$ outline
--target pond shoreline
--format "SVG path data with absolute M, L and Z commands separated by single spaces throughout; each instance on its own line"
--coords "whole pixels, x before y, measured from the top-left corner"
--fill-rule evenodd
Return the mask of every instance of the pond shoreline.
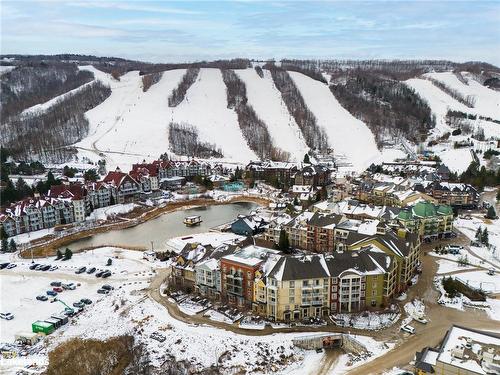
M 91 237 L 96 234 L 125 229 L 134 227 L 159 217 L 167 213 L 200 207 L 227 205 L 237 203 L 255 203 L 261 206 L 266 206 L 271 200 L 258 196 L 236 196 L 226 201 L 216 201 L 212 199 L 194 199 L 168 203 L 162 206 L 152 208 L 146 211 L 140 210 L 137 212 L 126 215 L 117 222 L 105 222 L 97 227 L 86 229 L 47 241 L 43 241 L 44 238 L 39 239 L 36 244 L 19 252 L 20 258 L 29 259 L 33 253 L 33 258 L 41 258 L 55 255 L 58 248 L 67 246 L 79 240 Z M 118 247 L 129 248 L 133 250 L 141 250 L 139 246 L 120 246 Z M 85 249 L 78 249 L 73 252 L 78 252 L 82 251 Z M 145 246 L 142 250 L 146 249 Z

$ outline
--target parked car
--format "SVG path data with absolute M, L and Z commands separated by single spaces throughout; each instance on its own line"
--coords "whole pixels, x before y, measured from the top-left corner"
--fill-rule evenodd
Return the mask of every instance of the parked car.
M 9 262 L 4 263 L 0 264 L 0 269 L 2 269 L 6 268 L 9 264 Z
M 98 271 L 95 275 L 97 277 L 101 277 L 105 271 L 103 270 Z
M 63 292 L 63 289 L 60 287 L 55 287 L 54 286 L 53 291 L 59 293 Z
M 35 263 L 34 263 L 30 265 L 29 269 L 32 270 L 36 270 L 34 269 L 40 265 L 36 263 Z
M 63 283 L 65 284 L 61 284 L 62 288 L 68 290 L 74 290 L 76 289 L 76 285 L 73 283 Z
M 55 287 L 61 287 L 61 284 L 63 284 L 59 281 L 54 281 L 50 283 L 50 286 Z
M 102 278 L 106 278 L 110 277 L 112 273 L 109 271 L 107 271 L 102 274 Z
M 14 319 L 14 315 L 11 313 L 0 313 L 0 317 L 1 319 L 10 320 Z
M 36 300 L 43 301 L 47 301 L 48 299 L 49 298 L 45 295 L 38 295 L 36 298 Z
M 82 308 L 86 305 L 82 302 L 74 302 L 73 305 L 73 307 L 80 308 Z
M 92 304 L 92 300 L 91 300 L 87 298 L 82 298 L 80 301 L 85 304 L 88 305 Z
M 50 267 L 49 271 L 54 271 L 58 269 L 58 266 L 56 265 L 54 265 Z
M 460 254 L 460 251 L 464 249 L 464 247 L 459 245 L 448 245 L 447 247 L 446 245 L 446 250 L 451 254 L 455 255 Z
M 11 263 L 5 268 L 10 269 L 17 267 L 17 264 L 13 263 Z
M 85 272 L 86 271 L 86 267 L 84 266 L 82 267 L 81 267 L 76 271 L 75 272 L 76 274 L 80 274 Z
M 415 319 L 414 320 L 418 322 L 423 324 L 427 324 L 428 322 L 428 320 L 423 317 L 419 316 L 421 317 L 418 316 L 413 318 Z
M 55 296 L 53 297 L 57 296 L 58 293 L 52 290 L 49 290 L 45 293 L 50 296 Z
M 51 266 L 49 265 L 44 265 L 39 269 L 42 271 L 47 271 L 49 270 Z
M 413 334 L 416 332 L 415 328 L 409 325 L 403 325 L 401 328 L 401 330 L 408 333 Z
M 110 291 L 114 289 L 115 288 L 107 284 L 104 285 L 100 288 Z
M 98 289 L 97 292 L 99 294 L 105 294 L 105 295 L 109 294 L 109 290 L 103 289 Z
M 495 269 L 493 268 L 489 268 L 488 271 L 488 275 L 493 276 L 495 275 Z
M 87 270 L 87 274 L 91 274 L 95 272 L 96 270 L 96 268 L 94 267 L 92 267 Z
M 45 266 L 42 264 L 38 264 L 35 268 L 35 270 L 39 271 Z

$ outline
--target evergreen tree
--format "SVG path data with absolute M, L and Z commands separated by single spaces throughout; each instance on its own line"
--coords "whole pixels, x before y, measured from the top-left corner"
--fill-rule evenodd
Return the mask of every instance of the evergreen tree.
M 310 164 L 310 158 L 308 154 L 306 153 L 304 156 L 303 162 L 307 164 Z
M 61 260 L 59 259 L 63 258 L 63 255 L 60 249 L 58 249 L 56 255 L 56 260 Z
M 495 219 L 497 215 L 496 216 L 496 212 L 493 206 L 491 205 L 488 209 L 486 216 L 487 219 Z
M 1 243 L 1 250 L 4 252 L 8 252 L 8 242 L 7 238 L 2 238 Z
M 282 229 L 280 232 L 280 235 L 278 244 L 278 248 L 282 251 L 286 253 L 288 253 L 290 249 L 290 246 L 288 236 L 285 230 Z
M 299 202 L 297 196 L 295 196 L 293 201 L 293 205 L 295 206 L 299 206 Z
M 97 181 L 98 177 L 97 171 L 94 169 L 89 169 L 84 172 L 84 177 L 85 181 L 89 181 L 93 182 Z
M 481 242 L 487 246 L 489 245 L 489 236 L 487 228 L 485 228 L 482 234 L 481 241 Z
M 13 240 L 15 239 L 11 239 L 9 245 L 9 250 L 10 252 L 14 252 L 17 251 L 17 245 L 15 241 Z
M 482 231 L 481 227 L 478 227 L 477 231 L 476 232 L 475 238 L 479 241 L 481 241 L 482 235 Z
M 66 248 L 64 256 L 64 260 L 68 260 L 72 258 L 73 253 L 72 252 L 69 248 Z

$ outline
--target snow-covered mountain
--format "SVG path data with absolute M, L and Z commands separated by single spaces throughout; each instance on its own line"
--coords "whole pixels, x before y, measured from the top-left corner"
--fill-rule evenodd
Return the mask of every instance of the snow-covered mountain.
M 93 79 L 68 90 L 26 107 L 20 107 L 18 118 L 43 115 L 97 82 L 109 87 L 110 92 L 83 112 L 86 130 L 76 143 L 65 145 L 75 148 L 78 159 L 85 157 L 94 161 L 105 158 L 110 168 L 116 165 L 126 168 L 131 164 L 143 159 L 151 160 L 166 152 L 174 155 L 168 132 L 172 123 L 186 126 L 197 134 L 197 141 L 222 153 L 220 160 L 229 163 L 245 163 L 262 158 L 262 150 L 257 150 L 247 127 L 258 121 L 260 137 L 263 133 L 272 145 L 271 150 L 279 150 L 279 155 L 293 161 L 301 161 L 311 146 L 311 130 L 321 132 L 327 145 L 340 158 L 358 172 L 372 164 L 411 152 L 417 148 L 416 134 L 420 136 L 420 141 L 439 140 L 431 147 L 452 169 L 459 172 L 465 169 L 474 156 L 467 150 L 453 148 L 454 142 L 495 140 L 500 138 L 500 92 L 484 86 L 480 76 L 464 71 L 417 72 L 405 79 L 401 79 L 413 65 L 406 69 L 404 74 L 398 71 L 398 65 L 383 67 L 386 73 L 367 69 L 368 75 L 360 74 L 358 81 L 352 81 L 349 64 L 340 67 L 325 63 L 312 73 L 288 62 L 279 75 L 271 74 L 273 68 L 262 64 L 244 69 L 234 69 L 235 76 L 229 80 L 218 67 L 201 67 L 193 74 L 194 79 L 181 90 L 180 103 L 169 106 L 169 96 L 182 85 L 187 69 L 157 69 L 152 72 L 157 75 L 152 85 L 144 88 L 144 78 L 148 71 L 129 70 L 118 74 L 108 69 L 97 68 L 92 65 L 79 65 L 78 71 L 93 74 Z M 435 119 L 432 124 L 423 124 L 429 130 L 422 136 L 422 129 L 412 129 L 411 125 L 430 118 L 430 112 Z M 407 124 L 398 124 L 413 102 L 418 109 L 411 113 Z M 2 128 L 11 131 L 15 121 L 2 123 Z M 463 130 L 460 135 L 445 135 L 458 128 Z M 284 73 L 288 78 L 278 84 L 276 76 L 283 78 Z M 364 69 L 357 63 L 356 74 Z M 3 138 L 2 145 L 9 147 Z M 182 158 L 192 155 L 175 155 Z M 79 78 L 76 72 L 70 73 Z M 479 145 L 480 149 L 489 146 Z

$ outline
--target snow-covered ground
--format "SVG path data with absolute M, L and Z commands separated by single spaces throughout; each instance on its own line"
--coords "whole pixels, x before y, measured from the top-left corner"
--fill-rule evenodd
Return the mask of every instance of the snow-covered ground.
M 482 290 L 486 292 L 495 293 L 500 293 L 500 275 L 488 275 L 487 270 L 481 270 L 479 271 L 467 272 L 461 273 L 454 275 L 454 277 L 473 288 Z
M 467 112 L 472 113 L 478 113 L 484 116 L 493 118 L 494 119 L 500 119 L 500 92 L 491 89 L 483 85 L 474 79 L 470 73 L 464 71 L 462 74 L 467 83 L 466 84 L 459 80 L 453 72 L 442 72 L 438 73 L 427 73 L 425 75 L 433 78 L 445 84 L 465 97 L 471 97 L 475 100 L 473 108 L 469 108 Z
M 0 320 L 0 342 L 12 342 L 16 333 L 30 331 L 32 322 L 39 319 L 45 319 L 53 314 L 62 312 L 64 305 L 58 302 L 38 301 L 34 297 L 49 290 L 51 281 L 71 282 L 79 284 L 75 290 L 67 290 L 59 294 L 60 299 L 69 305 L 83 298 L 90 298 L 93 302 L 78 316 L 49 336 L 50 340 L 38 345 L 48 345 L 48 351 L 72 337 L 103 339 L 131 333 L 140 342 L 145 344 L 153 365 L 160 366 L 170 354 L 177 360 L 187 360 L 201 370 L 214 364 L 221 357 L 220 363 L 224 372 L 231 373 L 238 370 L 259 374 L 276 373 L 286 374 L 290 373 L 303 374 L 306 367 L 310 369 L 308 373 L 313 374 L 318 370 L 319 360 L 326 354 L 303 350 L 293 346 L 292 339 L 309 333 L 282 333 L 263 336 L 247 336 L 216 328 L 181 322 L 171 317 L 165 308 L 147 297 L 144 291 L 158 267 L 164 267 L 165 263 L 142 260 L 142 253 L 114 248 L 103 248 L 73 255 L 72 260 L 55 262 L 53 258 L 38 261 L 47 264 L 59 264 L 59 269 L 52 272 L 32 271 L 28 269 L 29 261 L 19 260 L 16 268 L 0 271 L 2 279 L 2 312 L 11 312 L 16 316 L 12 321 Z M 14 373 L 17 366 L 34 363 L 43 364 L 47 362 L 46 349 L 38 355 L 6 360 L 2 364 L 8 373 Z M 75 269 L 84 265 L 102 268 L 109 257 L 114 260 L 110 270 L 114 272 L 110 278 L 103 280 L 91 275 L 74 273 Z M 390 347 L 369 337 L 357 336 L 354 338 L 365 345 L 372 355 L 368 360 L 386 352 Z M 348 363 L 353 361 L 353 356 L 342 355 L 333 371 L 346 372 L 349 368 Z M 97 289 L 104 284 L 112 285 L 115 289 L 108 295 L 97 294 Z M 159 342 L 149 337 L 155 331 L 165 336 L 165 342 Z M 213 320 L 224 321 L 220 313 L 209 310 Z M 354 360 L 355 367 L 364 361 Z
M 207 141 L 215 145 L 223 150 L 224 156 L 234 160 L 246 162 L 250 160 L 257 160 L 258 158 L 248 145 L 241 132 L 238 122 L 237 116 L 235 111 L 227 108 L 227 100 L 226 87 L 223 81 L 221 73 L 219 69 L 201 69 L 196 82 L 191 86 L 187 92 L 184 100 L 178 106 L 171 109 L 171 115 L 167 116 L 167 121 L 171 121 L 190 124 L 196 127 L 199 131 L 199 137 L 201 141 Z
M 490 247 L 475 247 L 473 246 L 470 248 L 471 252 L 496 266 L 500 272 L 500 219 L 493 220 L 489 220 L 473 215 L 471 220 L 457 218 L 454 223 L 454 226 L 466 235 L 469 239 L 474 240 L 478 228 L 480 227 L 483 229 L 487 227 Z
M 264 70 L 264 77 L 260 78 L 254 69 L 246 69 L 244 70 L 235 70 L 235 72 L 246 85 L 247 95 L 249 104 L 253 107 L 259 118 L 265 122 L 275 145 L 289 152 L 295 161 L 302 161 L 304 156 L 308 149 L 301 132 L 293 117 L 290 115 L 279 91 L 274 84 L 269 70 Z
M 10 237 L 9 236 L 9 241 L 13 240 L 18 244 L 28 243 L 29 242 L 46 236 L 54 234 L 54 228 L 49 228 L 47 229 L 43 229 L 36 231 L 25 233 L 24 233 Z
M 443 274 L 447 274 L 447 273 L 471 269 L 471 266 L 463 266 L 458 263 L 455 261 L 440 259 L 438 261 L 437 259 L 438 267 L 437 274 L 439 275 Z
M 460 148 L 456 149 L 452 148 L 445 149 L 441 152 L 437 152 L 442 161 L 451 171 L 455 172 L 460 173 L 464 172 L 473 160 L 470 148 Z
M 139 206 L 134 203 L 128 203 L 126 204 L 118 204 L 106 207 L 95 209 L 90 215 L 88 219 L 91 220 L 106 220 L 113 216 L 122 215 L 131 212 L 135 208 Z
M 44 259 L 38 259 L 37 263 L 57 265 L 58 269 L 54 271 L 39 271 L 29 270 L 30 261 L 18 259 L 14 262 L 17 267 L 0 271 L 1 279 L 1 312 L 10 312 L 16 317 L 12 320 L 0 320 L 0 342 L 10 342 L 14 340 L 14 334 L 21 332 L 30 332 L 32 322 L 49 318 L 53 314 L 61 313 L 65 307 L 60 302 L 39 301 L 34 298 L 39 295 L 46 295 L 46 291 L 53 289 L 49 284 L 53 281 L 80 284 L 75 290 L 66 290 L 56 296 L 70 306 L 82 298 L 89 298 L 94 302 L 106 297 L 96 293 L 98 288 L 105 283 L 117 287 L 127 282 L 132 282 L 143 287 L 148 285 L 147 280 L 153 276 L 150 263 L 142 259 L 142 252 L 111 248 L 103 248 L 101 249 L 76 254 L 68 261 L 55 261 L 55 257 Z M 74 271 L 83 266 L 112 271 L 112 276 L 106 279 L 96 278 L 94 274 L 81 273 L 77 275 Z M 106 266 L 107 260 L 111 258 L 113 263 L 111 266 Z M 93 309 L 91 304 L 87 309 Z M 6 261 L 10 259 L 2 259 Z
M 319 126 L 325 130 L 328 137 L 329 144 L 333 147 L 335 153 L 346 155 L 348 160 L 358 172 L 363 170 L 371 164 L 379 162 L 381 158 L 380 152 L 377 148 L 374 136 L 370 129 L 361 121 L 353 117 L 347 110 L 342 107 L 328 87 L 324 83 L 317 81 L 297 72 L 289 72 L 290 75 L 303 97 L 305 102 L 308 107 L 316 117 Z

